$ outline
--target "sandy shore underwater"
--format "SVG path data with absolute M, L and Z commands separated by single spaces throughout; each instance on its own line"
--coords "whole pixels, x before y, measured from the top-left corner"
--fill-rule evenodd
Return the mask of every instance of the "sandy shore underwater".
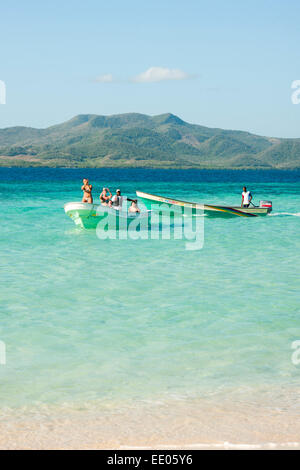
M 45 406 L 35 410 L 21 410 L 12 412 L 1 412 L 0 429 L 0 449 L 7 449 L 147 449 L 296 449 L 300 449 L 300 416 L 294 409 L 262 406 L 258 404 L 226 403 L 217 405 L 205 400 L 197 400 L 185 402 L 175 400 L 168 403 L 146 404 L 121 409 L 107 408 L 100 411 L 95 408 L 68 409 L 67 407 L 53 407 Z

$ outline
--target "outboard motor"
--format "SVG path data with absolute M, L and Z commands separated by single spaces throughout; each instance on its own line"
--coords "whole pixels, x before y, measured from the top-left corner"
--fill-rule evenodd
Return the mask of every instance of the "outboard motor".
M 272 201 L 260 201 L 259 206 L 261 208 L 268 208 L 270 212 L 272 209 Z

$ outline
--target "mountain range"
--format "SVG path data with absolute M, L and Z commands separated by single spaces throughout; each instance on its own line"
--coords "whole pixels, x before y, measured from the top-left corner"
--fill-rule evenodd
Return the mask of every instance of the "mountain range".
M 118 115 L 106 116 L 89 114 L 77 116 L 63 123 L 43 129 L 24 127 L 13 127 L 0 129 L 0 166 L 36 166 L 59 167 L 133 167 L 156 168 L 217 168 L 240 169 L 291 169 L 300 168 L 300 139 L 263 137 L 242 131 L 225 130 L 187 123 L 171 113 L 154 116 L 135 113 Z

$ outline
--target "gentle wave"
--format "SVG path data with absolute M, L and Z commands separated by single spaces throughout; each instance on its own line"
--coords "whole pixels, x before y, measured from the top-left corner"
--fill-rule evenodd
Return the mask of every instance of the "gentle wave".
M 278 212 L 280 213 L 272 213 L 268 215 L 271 216 L 291 216 L 300 217 L 300 212 L 296 213 L 282 212 Z
M 265 450 L 268 449 L 272 450 L 281 448 L 282 449 L 295 449 L 300 448 L 300 442 L 292 442 L 272 443 L 272 442 L 261 444 L 236 444 L 228 442 L 224 442 L 222 443 L 196 443 L 183 445 L 161 444 L 156 445 L 156 448 L 161 450 L 168 449 L 166 450 L 189 449 L 193 450 L 202 449 L 211 449 L 234 450 L 257 450 L 261 449 Z M 119 450 L 151 450 L 154 448 L 150 446 L 131 446 L 121 445 Z

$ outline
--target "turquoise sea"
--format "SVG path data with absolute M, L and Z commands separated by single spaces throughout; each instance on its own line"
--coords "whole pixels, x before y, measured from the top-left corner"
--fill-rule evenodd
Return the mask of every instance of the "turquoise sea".
M 300 237 L 300 171 L 207 171 L 88 169 L 8 169 L 0 168 L 0 193 L 1 211 L 0 246 L 1 285 L 0 298 L 0 340 L 6 344 L 6 365 L 0 365 L 0 407 L 7 409 L 66 404 L 76 407 L 87 403 L 120 406 L 124 403 L 174 399 L 187 400 L 204 397 L 229 396 L 237 392 L 246 401 L 257 392 L 270 403 L 279 397 L 281 406 L 295 406 L 300 376 L 300 366 L 292 363 L 292 341 L 300 340 L 299 299 Z M 242 188 L 246 183 L 257 204 L 261 198 L 274 201 L 272 215 L 260 218 L 208 219 L 204 220 L 205 238 L 203 249 L 196 251 L 187 251 L 182 240 L 99 240 L 94 231 L 79 230 L 64 214 L 63 203 L 81 200 L 81 179 L 87 176 L 93 185 L 95 201 L 103 186 L 122 189 L 123 194 L 133 197 L 136 189 L 179 199 L 212 203 L 240 204 Z

